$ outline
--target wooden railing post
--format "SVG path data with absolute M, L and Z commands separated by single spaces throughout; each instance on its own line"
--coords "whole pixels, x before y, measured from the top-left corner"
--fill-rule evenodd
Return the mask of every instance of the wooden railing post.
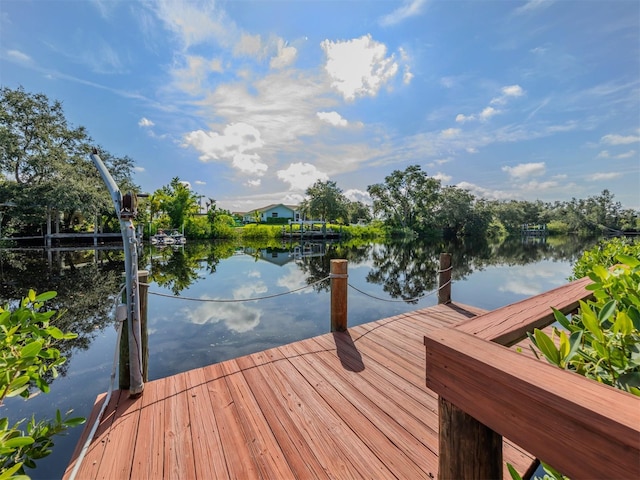
M 439 277 L 438 300 L 438 304 L 446 304 L 451 303 L 451 275 L 452 271 L 451 266 L 451 253 L 441 253 L 439 259 Z
M 498 434 L 439 395 L 439 479 L 444 480 L 471 479 L 503 479 L 503 467 L 502 436 Z
M 330 263 L 331 295 L 331 331 L 347 331 L 347 299 L 348 277 L 347 273 L 348 269 L 348 261 L 343 259 L 332 259 Z

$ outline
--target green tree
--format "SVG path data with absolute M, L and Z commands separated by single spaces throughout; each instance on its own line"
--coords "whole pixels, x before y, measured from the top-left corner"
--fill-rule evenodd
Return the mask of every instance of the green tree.
M 371 208 L 367 205 L 360 201 L 348 201 L 346 205 L 347 212 L 348 218 L 348 223 L 357 223 L 361 222 L 368 223 L 372 220 Z
M 384 183 L 371 185 L 367 189 L 373 200 L 373 207 L 374 215 L 379 215 L 392 227 L 412 230 L 418 232 L 424 232 L 434 228 L 434 222 L 435 218 L 434 211 L 440 199 L 440 181 L 427 175 L 418 164 L 407 167 L 404 171 L 396 170 L 386 177 Z
M 112 210 L 110 197 L 97 170 L 89 157 L 93 142 L 84 127 L 72 128 L 68 123 L 59 100 L 51 102 L 44 94 L 30 94 L 19 88 L 15 90 L 5 87 L 0 90 L 0 203 L 11 205 L 3 217 L 5 223 L 10 223 L 13 230 L 29 230 L 30 225 L 40 226 L 45 222 L 48 208 L 63 213 L 67 228 L 77 212 L 91 218 L 98 212 L 106 213 Z M 110 154 L 102 147 L 98 147 L 99 154 L 123 191 L 137 190 L 131 179 L 133 161 L 128 157 L 117 157 Z
M 195 192 L 191 191 L 187 186 L 182 183 L 178 177 L 174 177 L 169 185 L 162 188 L 153 195 L 159 197 L 160 207 L 168 216 L 170 220 L 170 226 L 174 228 L 181 228 L 186 221 L 186 219 L 191 217 L 198 212 L 198 198 Z
M 474 205 L 475 198 L 472 194 L 465 190 L 460 189 L 454 186 L 448 186 L 441 190 L 441 199 L 440 204 L 437 210 L 437 223 L 443 230 L 446 235 L 454 236 L 474 233 L 473 230 L 479 227 L 478 223 L 475 218 Z M 486 227 L 482 231 L 486 231 Z
M 322 220 L 329 221 L 341 220 L 346 221 L 348 216 L 347 207 L 347 200 L 344 196 L 341 190 L 334 181 L 322 181 L 318 180 L 310 187 L 306 191 L 307 198 L 306 207 L 311 217 L 316 217 Z

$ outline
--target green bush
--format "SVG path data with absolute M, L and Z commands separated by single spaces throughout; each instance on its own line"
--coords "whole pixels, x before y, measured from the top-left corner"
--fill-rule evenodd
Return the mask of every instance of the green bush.
M 56 346 L 57 342 L 78 337 L 73 333 L 65 333 L 51 323 L 56 311 L 42 311 L 45 301 L 55 297 L 57 292 L 46 292 L 38 295 L 31 289 L 28 294 L 12 312 L 9 306 L 0 307 L 0 407 L 6 398 L 20 396 L 28 399 L 31 389 L 36 388 L 46 394 L 49 390 L 49 376 L 54 378 L 58 376 L 57 368 L 65 362 Z M 24 419 L 12 425 L 6 417 L 0 418 L 0 478 L 9 478 L 15 475 L 24 475 L 24 467 L 36 468 L 35 461 L 50 454 L 53 444 L 52 437 L 65 431 L 70 427 L 84 423 L 84 418 L 69 418 L 69 411 L 64 418 L 58 409 L 54 421 L 36 421 L 33 416 L 26 426 L 26 430 L 21 430 Z
M 640 258 L 640 243 L 639 239 L 631 240 L 625 237 L 616 237 L 609 239 L 603 240 L 591 249 L 584 252 L 573 268 L 573 275 L 568 279 L 571 280 L 582 278 L 587 275 L 596 264 L 607 268 L 615 264 L 617 255 L 625 255 Z
M 553 308 L 555 318 L 562 328 L 553 327 L 551 336 L 536 328 L 529 336 L 533 344 L 549 363 L 640 397 L 640 244 L 620 237 L 603 241 L 583 254 L 574 267 L 572 279 L 588 276 L 594 283 L 586 288 L 593 291 L 594 300 L 580 301 L 579 311 L 570 318 Z M 542 462 L 545 473 L 544 479 L 563 480 L 568 478 Z M 512 479 L 519 480 L 521 476 L 508 464 Z
M 211 238 L 212 230 L 211 225 L 208 220 L 206 216 L 199 216 L 195 217 L 188 217 L 185 226 L 185 236 L 190 239 L 206 239 Z
M 569 224 L 559 221 L 555 220 L 551 221 L 547 224 L 547 230 L 550 235 L 567 235 L 569 232 Z
M 271 226 L 260 224 L 249 224 L 240 229 L 240 234 L 242 238 L 251 239 L 259 239 L 280 238 L 282 235 L 282 226 Z
M 605 246 L 604 250 L 594 249 L 597 258 L 617 265 L 611 269 L 599 264 L 588 264 L 594 257 L 589 255 L 583 256 L 584 262 L 574 273 L 579 275 L 584 268 L 594 283 L 586 288 L 593 291 L 594 299 L 586 302 L 580 301 L 579 311 L 569 318 L 553 308 L 555 318 L 562 328 L 553 327 L 551 336 L 538 329 L 528 336 L 537 349 L 549 363 L 640 397 L 640 260 L 635 256 L 619 254 L 610 259 L 611 250 Z M 564 480 L 565 476 L 544 463 L 545 479 Z M 611 249 L 626 248 L 627 245 L 616 241 L 610 244 Z M 519 475 L 509 466 L 512 478 L 519 479 Z
M 531 340 L 549 362 L 562 368 L 574 371 L 584 376 L 640 396 L 640 259 L 625 255 L 618 255 L 614 258 L 620 263 L 612 269 L 608 269 L 601 265 L 594 265 L 588 275 L 594 282 L 586 288 L 593 291 L 594 300 L 580 301 L 579 311 L 570 318 L 553 308 L 555 318 L 564 330 L 554 327 L 552 337 L 537 329 L 530 336 Z M 553 337 L 560 339 L 557 348 Z

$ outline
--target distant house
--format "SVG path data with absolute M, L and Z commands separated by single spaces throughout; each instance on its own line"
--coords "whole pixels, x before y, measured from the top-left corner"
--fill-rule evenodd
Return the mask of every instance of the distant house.
M 299 220 L 300 216 L 299 207 L 294 205 L 274 204 L 252 210 L 243 214 L 243 219 L 244 223 L 256 223 L 256 217 L 259 216 L 261 222 L 267 223 L 271 219 L 284 219 Z

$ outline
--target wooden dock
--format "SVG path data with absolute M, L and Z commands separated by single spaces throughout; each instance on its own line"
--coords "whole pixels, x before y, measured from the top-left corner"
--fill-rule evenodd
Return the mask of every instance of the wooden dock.
M 196 479 L 374 478 L 433 479 L 438 477 L 438 396 L 425 386 L 425 351 L 423 340 L 426 333 L 453 326 L 484 312 L 479 309 L 458 304 L 440 305 L 350 328 L 345 332 L 327 334 L 147 383 L 142 398 L 128 399 L 128 391 L 114 393 L 76 478 L 81 479 Z M 513 443 L 504 440 L 504 459 L 522 473 L 531 465 L 532 457 Z M 68 479 L 105 396 L 98 398 L 65 474 Z

